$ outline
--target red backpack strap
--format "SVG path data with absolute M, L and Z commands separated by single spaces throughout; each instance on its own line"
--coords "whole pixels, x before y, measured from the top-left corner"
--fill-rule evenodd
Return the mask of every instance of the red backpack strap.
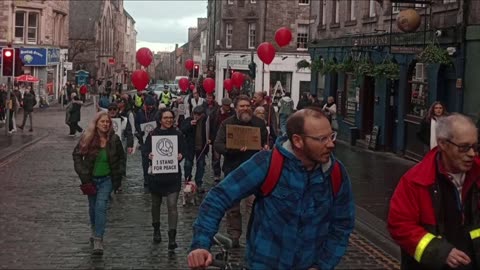
M 331 178 L 332 184 L 333 194 L 334 198 L 335 198 L 339 191 L 342 183 L 342 175 L 341 168 L 339 162 L 335 161 L 331 174 Z
M 261 187 L 261 192 L 263 196 L 267 196 L 272 192 L 279 180 L 281 175 L 284 161 L 284 157 L 276 147 L 272 148 L 272 153 L 268 171 L 263 183 Z

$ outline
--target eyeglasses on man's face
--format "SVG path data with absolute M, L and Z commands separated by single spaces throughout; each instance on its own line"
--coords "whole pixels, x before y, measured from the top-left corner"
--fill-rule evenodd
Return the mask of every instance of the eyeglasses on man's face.
M 460 153 L 465 153 L 469 152 L 470 149 L 473 149 L 474 152 L 478 154 L 480 150 L 480 144 L 471 144 L 473 145 L 465 144 L 457 144 L 450 140 L 445 140 L 449 143 L 457 147 L 457 148 Z
M 322 144 L 327 144 L 329 141 L 334 142 L 336 141 L 337 136 L 337 132 L 333 132 L 329 135 L 325 136 L 313 136 L 304 134 L 301 136 L 312 139 L 321 143 Z

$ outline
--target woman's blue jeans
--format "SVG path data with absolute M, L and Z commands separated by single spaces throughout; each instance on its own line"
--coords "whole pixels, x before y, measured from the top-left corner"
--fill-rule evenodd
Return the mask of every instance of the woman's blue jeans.
M 93 177 L 93 183 L 95 184 L 97 191 L 96 195 L 88 196 L 89 204 L 89 210 L 90 222 L 91 226 L 95 228 L 95 237 L 102 238 L 104 234 L 106 225 L 106 216 L 109 199 L 111 193 L 113 188 L 111 178 L 109 175 L 104 177 Z

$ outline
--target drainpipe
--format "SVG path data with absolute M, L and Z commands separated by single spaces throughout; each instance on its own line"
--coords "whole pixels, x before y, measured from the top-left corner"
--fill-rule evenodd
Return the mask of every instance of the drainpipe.
M 466 40 L 467 42 L 466 36 L 468 23 L 468 19 L 470 3 L 471 0 L 464 0 L 463 2 L 462 11 L 463 15 L 461 29 L 461 41 L 462 41 L 460 45 L 461 51 L 461 56 L 460 60 L 462 64 L 462 73 L 461 75 L 462 79 L 462 83 L 461 96 L 459 99 L 458 108 L 460 112 L 463 112 L 464 102 L 465 79 L 466 59 Z

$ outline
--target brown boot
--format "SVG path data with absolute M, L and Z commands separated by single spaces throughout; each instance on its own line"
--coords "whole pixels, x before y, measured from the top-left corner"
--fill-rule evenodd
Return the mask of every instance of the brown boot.
M 103 255 L 103 239 L 101 238 L 96 237 L 94 238 L 93 247 L 93 255 Z

